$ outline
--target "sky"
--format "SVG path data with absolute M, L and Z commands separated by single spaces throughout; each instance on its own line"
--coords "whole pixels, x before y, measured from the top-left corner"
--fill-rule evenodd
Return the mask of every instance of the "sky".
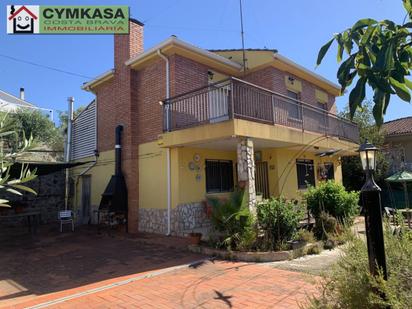
M 62 111 L 67 110 L 67 97 L 71 96 L 75 97 L 75 107 L 86 105 L 93 99 L 93 95 L 80 89 L 83 83 L 97 76 L 113 67 L 113 35 L 6 35 L 6 4 L 91 5 L 129 5 L 131 16 L 145 23 L 144 34 L 145 50 L 173 35 L 202 48 L 209 49 L 241 48 L 239 9 L 239 0 L 160 0 L 110 1 L 82 0 L 46 1 L 42 0 L 8 1 L 0 0 L 0 89 L 18 96 L 20 86 L 25 88 L 26 100 L 42 107 Z M 245 43 L 246 48 L 262 48 L 277 49 L 279 53 L 334 82 L 337 83 L 336 74 L 338 67 L 336 60 L 336 45 L 332 48 L 320 66 L 315 68 L 316 58 L 320 47 L 331 38 L 334 33 L 344 30 L 361 18 L 370 17 L 378 20 L 389 19 L 401 24 L 405 14 L 400 0 L 349 0 L 341 1 L 319 0 L 298 0 L 294 1 L 274 0 L 243 0 Z M 393 96 L 384 121 L 412 115 L 412 105 Z M 11 57 L 77 74 L 71 75 L 12 60 Z M 348 103 L 348 93 L 336 100 L 338 109 L 342 110 Z M 371 92 L 367 92 L 367 97 L 372 98 Z

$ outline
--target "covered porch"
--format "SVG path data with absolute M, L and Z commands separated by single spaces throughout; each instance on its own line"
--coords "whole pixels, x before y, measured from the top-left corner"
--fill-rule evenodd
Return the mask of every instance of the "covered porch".
M 282 196 L 288 199 L 302 199 L 301 195 L 309 185 L 317 186 L 320 181 L 331 179 L 342 183 L 341 156 L 354 155 L 358 146 L 351 142 L 314 133 L 240 119 L 234 119 L 165 133 L 159 136 L 157 143 L 141 147 L 139 216 L 139 228 L 144 231 L 166 233 L 167 221 L 170 219 L 171 234 L 184 235 L 193 231 L 199 231 L 207 235 L 210 223 L 205 210 L 207 198 L 225 199 L 237 188 L 246 188 L 249 195 L 249 207 L 253 210 L 258 199 L 273 196 Z M 163 181 L 155 181 L 155 177 L 148 181 L 147 174 L 158 175 Z M 170 217 L 167 207 L 160 205 L 168 205 L 168 195 L 170 199 Z M 166 175 L 169 169 L 171 178 Z

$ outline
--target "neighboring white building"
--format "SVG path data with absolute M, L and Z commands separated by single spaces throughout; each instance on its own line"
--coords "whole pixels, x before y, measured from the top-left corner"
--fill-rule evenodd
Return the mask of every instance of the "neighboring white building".
M 38 110 L 44 113 L 49 116 L 53 122 L 53 110 L 51 109 L 42 108 L 38 107 L 31 103 L 30 103 L 25 100 L 25 93 L 24 88 L 20 88 L 20 92 L 19 97 L 17 97 L 4 91 L 0 90 L 0 112 L 14 112 L 19 109 Z

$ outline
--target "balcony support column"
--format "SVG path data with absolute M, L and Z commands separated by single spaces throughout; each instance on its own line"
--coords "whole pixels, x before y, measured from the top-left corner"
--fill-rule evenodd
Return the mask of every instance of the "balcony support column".
M 243 138 L 238 141 L 237 147 L 237 159 L 238 181 L 239 188 L 244 189 L 246 195 L 247 193 L 249 210 L 254 214 L 256 213 L 256 201 L 255 178 L 255 171 L 254 150 L 254 146 L 253 141 L 249 138 Z

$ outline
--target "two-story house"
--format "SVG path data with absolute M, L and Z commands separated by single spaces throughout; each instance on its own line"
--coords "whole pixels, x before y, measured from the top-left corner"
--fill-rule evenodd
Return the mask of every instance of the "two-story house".
M 412 117 L 405 117 L 383 123 L 382 130 L 385 136 L 385 144 L 386 148 L 385 152 L 388 160 L 390 164 L 390 172 L 393 173 L 397 172 L 403 169 L 406 169 L 412 171 Z
M 249 49 L 245 51 L 246 67 L 242 66 L 244 53 L 240 50 L 204 50 L 173 36 L 147 50 L 143 48 L 143 24 L 133 19 L 130 23 L 130 35 L 114 35 L 114 69 L 83 85 L 83 89 L 94 93 L 96 98 L 87 109 L 74 120 L 72 159 L 78 161 L 93 161 L 96 148 L 96 160 L 86 169 L 82 167 L 72 169 L 72 176 L 75 181 L 74 206 L 82 216 L 89 216 L 98 207 L 114 169 L 115 162 L 115 126 L 123 125 L 121 164 L 128 191 L 128 222 L 129 232 L 145 231 L 161 233 L 183 234 L 202 227 L 206 219 L 204 201 L 208 196 L 225 197 L 238 186 L 247 188 L 250 207 L 254 207 L 257 195 L 299 198 L 299 192 L 325 179 L 333 179 L 340 183 L 342 178 L 340 157 L 353 154 L 357 148 L 358 130 L 357 125 L 336 116 L 335 96 L 341 94 L 338 86 L 282 56 L 276 50 L 262 49 Z

